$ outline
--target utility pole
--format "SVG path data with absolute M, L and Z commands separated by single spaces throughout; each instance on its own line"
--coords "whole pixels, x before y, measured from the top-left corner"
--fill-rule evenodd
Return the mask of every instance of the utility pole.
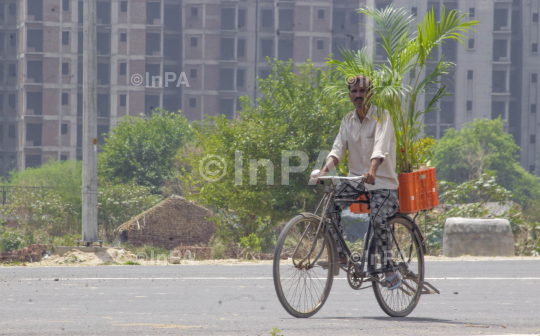
M 83 235 L 81 240 L 89 246 L 98 241 L 97 182 L 97 80 L 97 63 L 96 18 L 96 0 L 84 0 L 83 9 L 84 16 L 83 51 L 83 159 L 82 214 Z

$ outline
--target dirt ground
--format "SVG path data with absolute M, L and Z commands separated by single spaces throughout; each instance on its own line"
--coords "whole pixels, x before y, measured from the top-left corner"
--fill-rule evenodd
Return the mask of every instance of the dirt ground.
M 68 252 L 61 256 L 57 255 L 52 255 L 40 262 L 26 263 L 17 265 L 17 266 L 36 267 L 66 267 L 97 266 L 120 265 L 128 265 L 132 263 L 138 263 L 142 265 L 240 265 L 271 265 L 273 260 L 245 260 L 231 259 L 209 260 L 191 260 L 183 258 L 170 259 L 168 260 L 163 257 L 152 260 L 145 260 L 137 259 L 136 255 L 129 251 L 110 248 L 107 251 L 95 253 L 87 253 L 76 250 Z M 471 261 L 494 260 L 540 260 L 540 257 L 486 257 L 464 256 L 454 258 L 444 257 L 426 256 L 425 261 Z M 5 264 L 0 267 L 10 266 Z

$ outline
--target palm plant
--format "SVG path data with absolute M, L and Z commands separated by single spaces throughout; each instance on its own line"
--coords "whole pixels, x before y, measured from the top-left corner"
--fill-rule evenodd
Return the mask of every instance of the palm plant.
M 386 62 L 376 64 L 367 48 L 358 51 L 342 50 L 343 62 L 331 57 L 326 63 L 337 78 L 346 79 L 361 75 L 369 77 L 372 85 L 367 103 L 377 107 L 377 118 L 384 118 L 384 109 L 388 111 L 394 125 L 397 146 L 398 172 L 405 173 L 418 166 L 419 157 L 412 149 L 416 138 L 422 131 L 424 114 L 434 110 L 436 102 L 448 94 L 445 86 L 438 88 L 433 96 L 423 109 L 418 108 L 417 99 L 425 92 L 440 83 L 440 77 L 447 74 L 456 64 L 443 60 L 444 54 L 437 60 L 433 60 L 432 51 L 447 40 L 456 40 L 462 43 L 467 38 L 464 34 L 472 30 L 479 21 L 465 21 L 465 15 L 458 15 L 458 11 L 451 11 L 447 14 L 444 8 L 441 20 L 436 22 L 434 10 L 429 11 L 424 19 L 417 27 L 417 31 L 412 31 L 412 24 L 414 17 L 401 8 L 395 8 L 391 5 L 381 10 L 367 6 L 360 8 L 358 12 L 364 14 L 374 21 L 374 30 L 380 35 L 386 55 Z M 335 95 L 339 99 L 348 99 L 347 86 L 340 81 L 326 88 L 327 92 Z M 428 69 L 430 62 L 434 68 Z

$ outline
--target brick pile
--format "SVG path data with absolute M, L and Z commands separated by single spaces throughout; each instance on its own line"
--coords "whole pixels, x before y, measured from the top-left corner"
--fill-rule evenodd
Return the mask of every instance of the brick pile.
M 19 250 L 14 250 L 10 252 L 0 253 L 0 262 L 12 261 L 33 262 L 37 262 L 41 261 L 43 251 L 49 248 L 47 245 L 39 244 L 34 244 L 30 246 Z
M 215 224 L 209 220 L 213 215 L 211 211 L 195 203 L 191 202 L 180 196 L 173 195 L 146 211 L 134 217 L 129 221 L 120 226 L 116 231 L 122 243 L 129 243 L 135 246 L 140 246 L 144 244 L 151 244 L 156 247 L 162 247 L 171 250 L 180 246 L 195 246 L 206 245 L 216 230 Z

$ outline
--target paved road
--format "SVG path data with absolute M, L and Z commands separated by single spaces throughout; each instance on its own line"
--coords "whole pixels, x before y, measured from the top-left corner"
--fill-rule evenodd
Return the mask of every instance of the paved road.
M 104 266 L 98 267 L 0 268 L 0 335 L 151 335 L 155 334 L 240 335 L 267 335 L 275 327 L 281 329 L 283 335 L 436 335 L 519 334 L 540 335 L 540 260 L 521 261 L 433 261 L 426 264 L 428 280 L 442 291 L 441 295 L 424 295 L 417 308 L 408 318 L 388 318 L 378 306 L 371 289 L 357 292 L 349 288 L 342 273 L 334 283 L 331 295 L 322 310 L 311 319 L 295 319 L 287 314 L 277 300 L 272 281 L 270 265 L 222 266 Z

